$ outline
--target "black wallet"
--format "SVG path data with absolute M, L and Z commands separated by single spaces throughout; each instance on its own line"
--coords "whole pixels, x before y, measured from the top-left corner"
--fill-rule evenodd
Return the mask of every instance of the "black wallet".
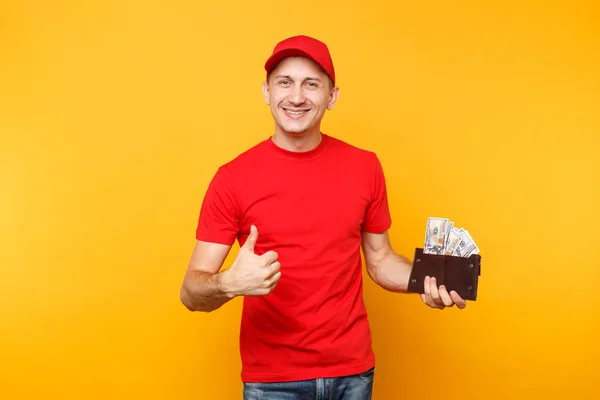
M 481 272 L 481 257 L 478 253 L 465 258 L 463 257 L 431 254 L 424 254 L 422 248 L 415 249 L 415 255 L 408 285 L 408 292 L 417 293 L 424 293 L 424 282 L 425 276 L 436 277 L 437 286 L 445 285 L 448 292 L 452 290 L 456 291 L 464 300 L 476 300 L 477 296 L 478 279 Z

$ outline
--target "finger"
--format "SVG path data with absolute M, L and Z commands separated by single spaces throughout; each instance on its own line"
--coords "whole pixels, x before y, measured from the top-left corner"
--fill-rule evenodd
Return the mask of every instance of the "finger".
M 275 274 L 280 271 L 281 264 L 279 264 L 281 263 L 277 261 L 271 264 L 267 267 L 269 270 L 267 275 L 266 278 L 270 278 L 271 277 Z
M 438 308 L 432 300 L 431 298 L 430 289 L 430 277 L 426 275 L 424 283 L 424 294 L 421 294 L 421 298 L 423 302 L 427 305 L 432 308 Z
M 430 283 L 431 279 L 429 276 L 426 276 L 424 282 L 424 294 L 421 296 L 424 303 L 428 305 L 429 307 L 433 308 L 437 308 L 431 297 Z
M 461 298 L 459 294 L 455 291 L 451 291 L 450 294 L 454 302 L 457 306 L 460 309 L 464 309 L 466 306 L 467 305 L 465 300 Z
M 265 265 L 270 265 L 278 260 L 278 253 L 275 253 L 277 252 L 270 250 L 272 251 L 268 251 L 260 256 L 263 260 L 265 263 Z
M 450 307 L 454 305 L 454 301 L 453 300 L 449 294 L 444 284 L 439 287 L 439 294 L 442 301 L 445 307 Z
M 281 277 L 281 272 L 277 272 L 270 278 L 266 281 L 267 283 L 267 287 L 272 289 L 273 288 L 274 288 L 279 281 Z
M 241 247 L 245 250 L 249 251 L 253 253 L 258 236 L 258 231 L 255 225 L 251 225 L 250 232 L 250 233 L 243 246 Z
M 424 282 L 424 294 L 427 299 L 430 299 L 430 286 L 429 281 L 430 283 L 430 277 L 428 276 L 426 276 Z
M 439 308 L 444 308 L 444 305 L 439 295 L 435 276 L 430 279 L 430 289 L 431 298 L 434 304 Z
M 428 297 L 424 294 L 420 294 L 421 300 L 428 306 L 432 308 L 437 308 L 436 306 L 432 306 L 432 304 L 429 297 Z
M 437 309 L 441 308 L 435 304 L 432 300 L 431 297 L 428 297 L 422 294 L 421 297 L 421 298 L 426 305 L 431 308 Z

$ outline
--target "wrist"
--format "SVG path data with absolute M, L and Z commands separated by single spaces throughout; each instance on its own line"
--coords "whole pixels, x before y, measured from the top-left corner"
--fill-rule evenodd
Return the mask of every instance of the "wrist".
M 236 296 L 234 294 L 230 284 L 230 270 L 226 270 L 216 274 L 216 285 L 219 291 L 224 294 L 228 298 L 232 298 Z

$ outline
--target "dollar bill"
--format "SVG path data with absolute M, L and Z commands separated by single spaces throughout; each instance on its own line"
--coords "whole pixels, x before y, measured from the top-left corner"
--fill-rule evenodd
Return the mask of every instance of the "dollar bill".
M 444 254 L 445 244 L 447 240 L 449 219 L 430 217 L 428 219 L 425 238 L 425 243 L 423 253 L 426 254 Z
M 452 255 L 462 240 L 462 238 L 459 234 L 459 230 L 455 228 L 452 227 L 449 231 L 447 244 L 445 249 L 444 252 L 445 255 Z
M 474 254 L 479 254 L 479 249 L 469 232 L 463 228 L 456 228 L 454 222 L 444 218 L 428 217 L 425 239 L 425 243 L 423 251 L 424 254 L 431 254 L 464 257 L 469 257 Z
M 448 232 L 447 239 L 445 245 L 446 248 L 448 248 L 448 246 L 450 238 L 450 234 L 454 228 L 454 222 L 450 221 L 449 220 L 448 227 Z
M 467 230 L 464 230 L 464 233 L 467 237 L 471 243 L 472 245 L 470 249 L 464 256 L 464 257 L 468 257 L 473 254 L 479 254 L 479 250 L 480 251 L 478 247 Z
M 461 240 L 460 242 L 454 251 L 452 255 L 460 257 L 466 257 L 466 253 L 467 254 L 471 251 L 473 247 L 473 243 L 465 232 L 463 228 L 462 227 L 459 231 L 458 229 L 458 235 L 460 236 Z

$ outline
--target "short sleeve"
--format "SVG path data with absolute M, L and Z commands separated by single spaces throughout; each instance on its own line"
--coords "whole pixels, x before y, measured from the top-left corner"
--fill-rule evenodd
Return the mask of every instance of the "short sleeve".
M 196 231 L 196 239 L 203 241 L 231 245 L 235 242 L 239 229 L 239 206 L 234 188 L 230 180 L 227 175 L 227 170 L 222 166 L 218 170 L 212 179 L 209 185 L 202 204 Z
M 387 191 L 384 173 L 378 157 L 374 154 L 374 167 L 372 167 L 373 174 L 370 181 L 371 199 L 367 207 L 362 227 L 363 232 L 376 233 L 382 233 L 388 230 L 391 226 L 391 217 L 388 204 Z

